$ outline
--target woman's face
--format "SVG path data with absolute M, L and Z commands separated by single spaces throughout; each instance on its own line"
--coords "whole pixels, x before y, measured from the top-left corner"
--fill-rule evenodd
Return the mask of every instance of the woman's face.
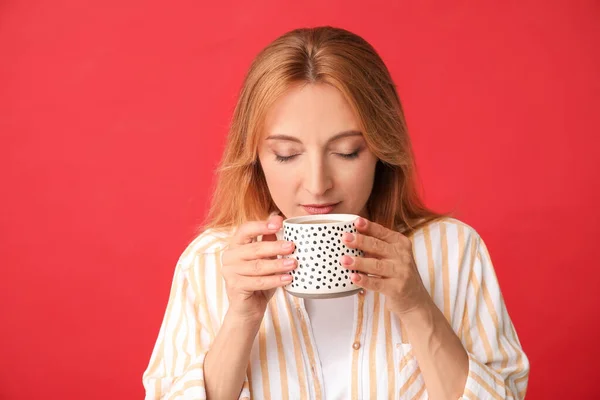
M 327 84 L 306 84 L 292 89 L 279 99 L 269 111 L 266 117 L 265 133 L 259 146 L 259 158 L 272 198 L 280 211 L 287 218 L 311 214 L 346 213 L 366 216 L 366 204 L 372 190 L 377 159 L 367 147 L 359 128 L 358 122 L 340 91 Z

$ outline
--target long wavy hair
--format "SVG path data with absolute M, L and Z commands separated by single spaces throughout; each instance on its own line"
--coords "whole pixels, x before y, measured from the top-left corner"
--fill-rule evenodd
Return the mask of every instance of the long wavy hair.
M 230 229 L 250 220 L 264 220 L 277 209 L 270 195 L 264 174 L 258 160 L 258 146 L 263 132 L 265 115 L 274 102 L 290 88 L 299 84 L 328 84 L 338 89 L 350 105 L 358 121 L 368 147 L 378 157 L 373 188 L 367 204 L 370 220 L 408 235 L 433 220 L 448 216 L 434 212 L 425 206 L 418 192 L 415 161 L 403 111 L 395 85 L 385 64 L 372 46 L 360 36 L 343 29 L 326 26 L 293 30 L 277 38 L 259 53 L 252 63 L 244 81 L 234 112 L 223 156 L 217 172 L 217 180 L 210 209 L 203 229 Z

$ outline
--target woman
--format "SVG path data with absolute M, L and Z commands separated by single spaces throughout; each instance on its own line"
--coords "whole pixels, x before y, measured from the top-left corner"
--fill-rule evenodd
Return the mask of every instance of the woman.
M 167 309 L 153 354 L 143 378 L 147 399 L 420 399 L 523 399 L 530 367 L 508 315 L 485 244 L 473 229 L 457 220 L 428 210 L 417 195 L 412 150 L 399 98 L 387 68 L 372 47 L 361 38 L 340 28 L 299 29 L 281 36 L 263 50 L 254 61 L 244 83 L 231 126 L 206 230 L 189 245 L 178 262 Z M 293 253 L 293 244 L 277 239 L 284 217 L 331 212 L 357 214 L 357 235 L 345 235 L 346 245 L 366 251 L 364 259 L 343 256 L 340 262 L 346 268 L 360 271 L 351 280 L 364 289 L 356 295 L 328 300 L 308 300 L 290 296 L 282 287 L 289 283 L 296 262 L 289 264 L 277 256 Z

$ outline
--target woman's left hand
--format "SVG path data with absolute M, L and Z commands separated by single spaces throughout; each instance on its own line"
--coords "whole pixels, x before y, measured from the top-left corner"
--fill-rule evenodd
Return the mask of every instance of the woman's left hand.
M 354 284 L 368 290 L 379 292 L 385 295 L 387 307 L 399 317 L 429 303 L 431 299 L 423 284 L 415 263 L 412 251 L 412 243 L 406 236 L 360 217 L 355 223 L 358 233 L 354 234 L 347 233 L 343 234 L 343 242 L 347 247 L 363 250 L 365 253 L 364 257 L 354 257 L 345 255 L 340 258 L 342 266 L 350 270 L 356 270 L 360 272 L 351 274 L 351 279 Z

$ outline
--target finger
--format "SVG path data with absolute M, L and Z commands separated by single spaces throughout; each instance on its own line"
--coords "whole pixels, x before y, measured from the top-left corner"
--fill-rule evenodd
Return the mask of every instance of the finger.
M 385 278 L 394 277 L 394 266 L 390 260 L 364 257 L 353 257 L 345 255 L 340 258 L 340 262 L 343 267 L 352 271 L 356 270 L 366 274 L 370 274 Z
M 359 217 L 354 223 L 355 226 L 360 233 L 377 238 L 385 242 L 390 243 L 396 243 L 402 240 L 403 235 L 393 230 L 388 229 L 381 225 L 374 222 L 369 221 L 365 218 Z
M 250 292 L 273 289 L 279 287 L 289 284 L 293 279 L 291 274 L 286 273 L 284 274 L 278 274 L 266 276 L 246 276 L 238 275 L 231 284 L 232 289 L 237 290 Z
M 386 279 L 378 277 L 370 276 L 360 273 L 352 273 L 350 277 L 351 281 L 356 285 L 364 289 L 382 293 L 386 291 Z
M 282 226 L 283 226 L 283 219 L 281 216 L 277 215 L 272 215 L 268 218 L 267 222 L 267 226 L 269 226 L 269 224 L 273 224 L 275 226 L 279 226 L 279 229 L 275 232 L 271 234 L 267 234 L 262 236 L 262 241 L 274 241 L 278 240 L 276 235 L 277 231 L 280 231 Z
M 283 220 L 281 216 L 271 216 L 268 221 L 253 221 L 242 224 L 236 232 L 232 239 L 233 244 L 241 245 L 251 243 L 260 235 L 271 235 L 276 233 L 282 226 L 282 222 Z
M 244 262 L 240 266 L 233 269 L 233 272 L 245 276 L 262 276 L 285 273 L 289 272 L 295 269 L 297 265 L 296 259 L 292 258 L 283 258 L 274 260 L 260 259 Z
M 237 256 L 240 259 L 248 261 L 267 258 L 274 258 L 280 255 L 287 255 L 293 253 L 294 249 L 294 243 L 292 242 L 280 240 L 281 241 L 275 241 L 257 242 L 245 245 L 234 250 Z
M 358 233 L 354 234 L 346 232 L 342 237 L 344 244 L 349 247 L 359 249 L 369 253 L 374 256 L 386 258 L 392 256 L 392 245 L 384 241 L 377 238 Z

